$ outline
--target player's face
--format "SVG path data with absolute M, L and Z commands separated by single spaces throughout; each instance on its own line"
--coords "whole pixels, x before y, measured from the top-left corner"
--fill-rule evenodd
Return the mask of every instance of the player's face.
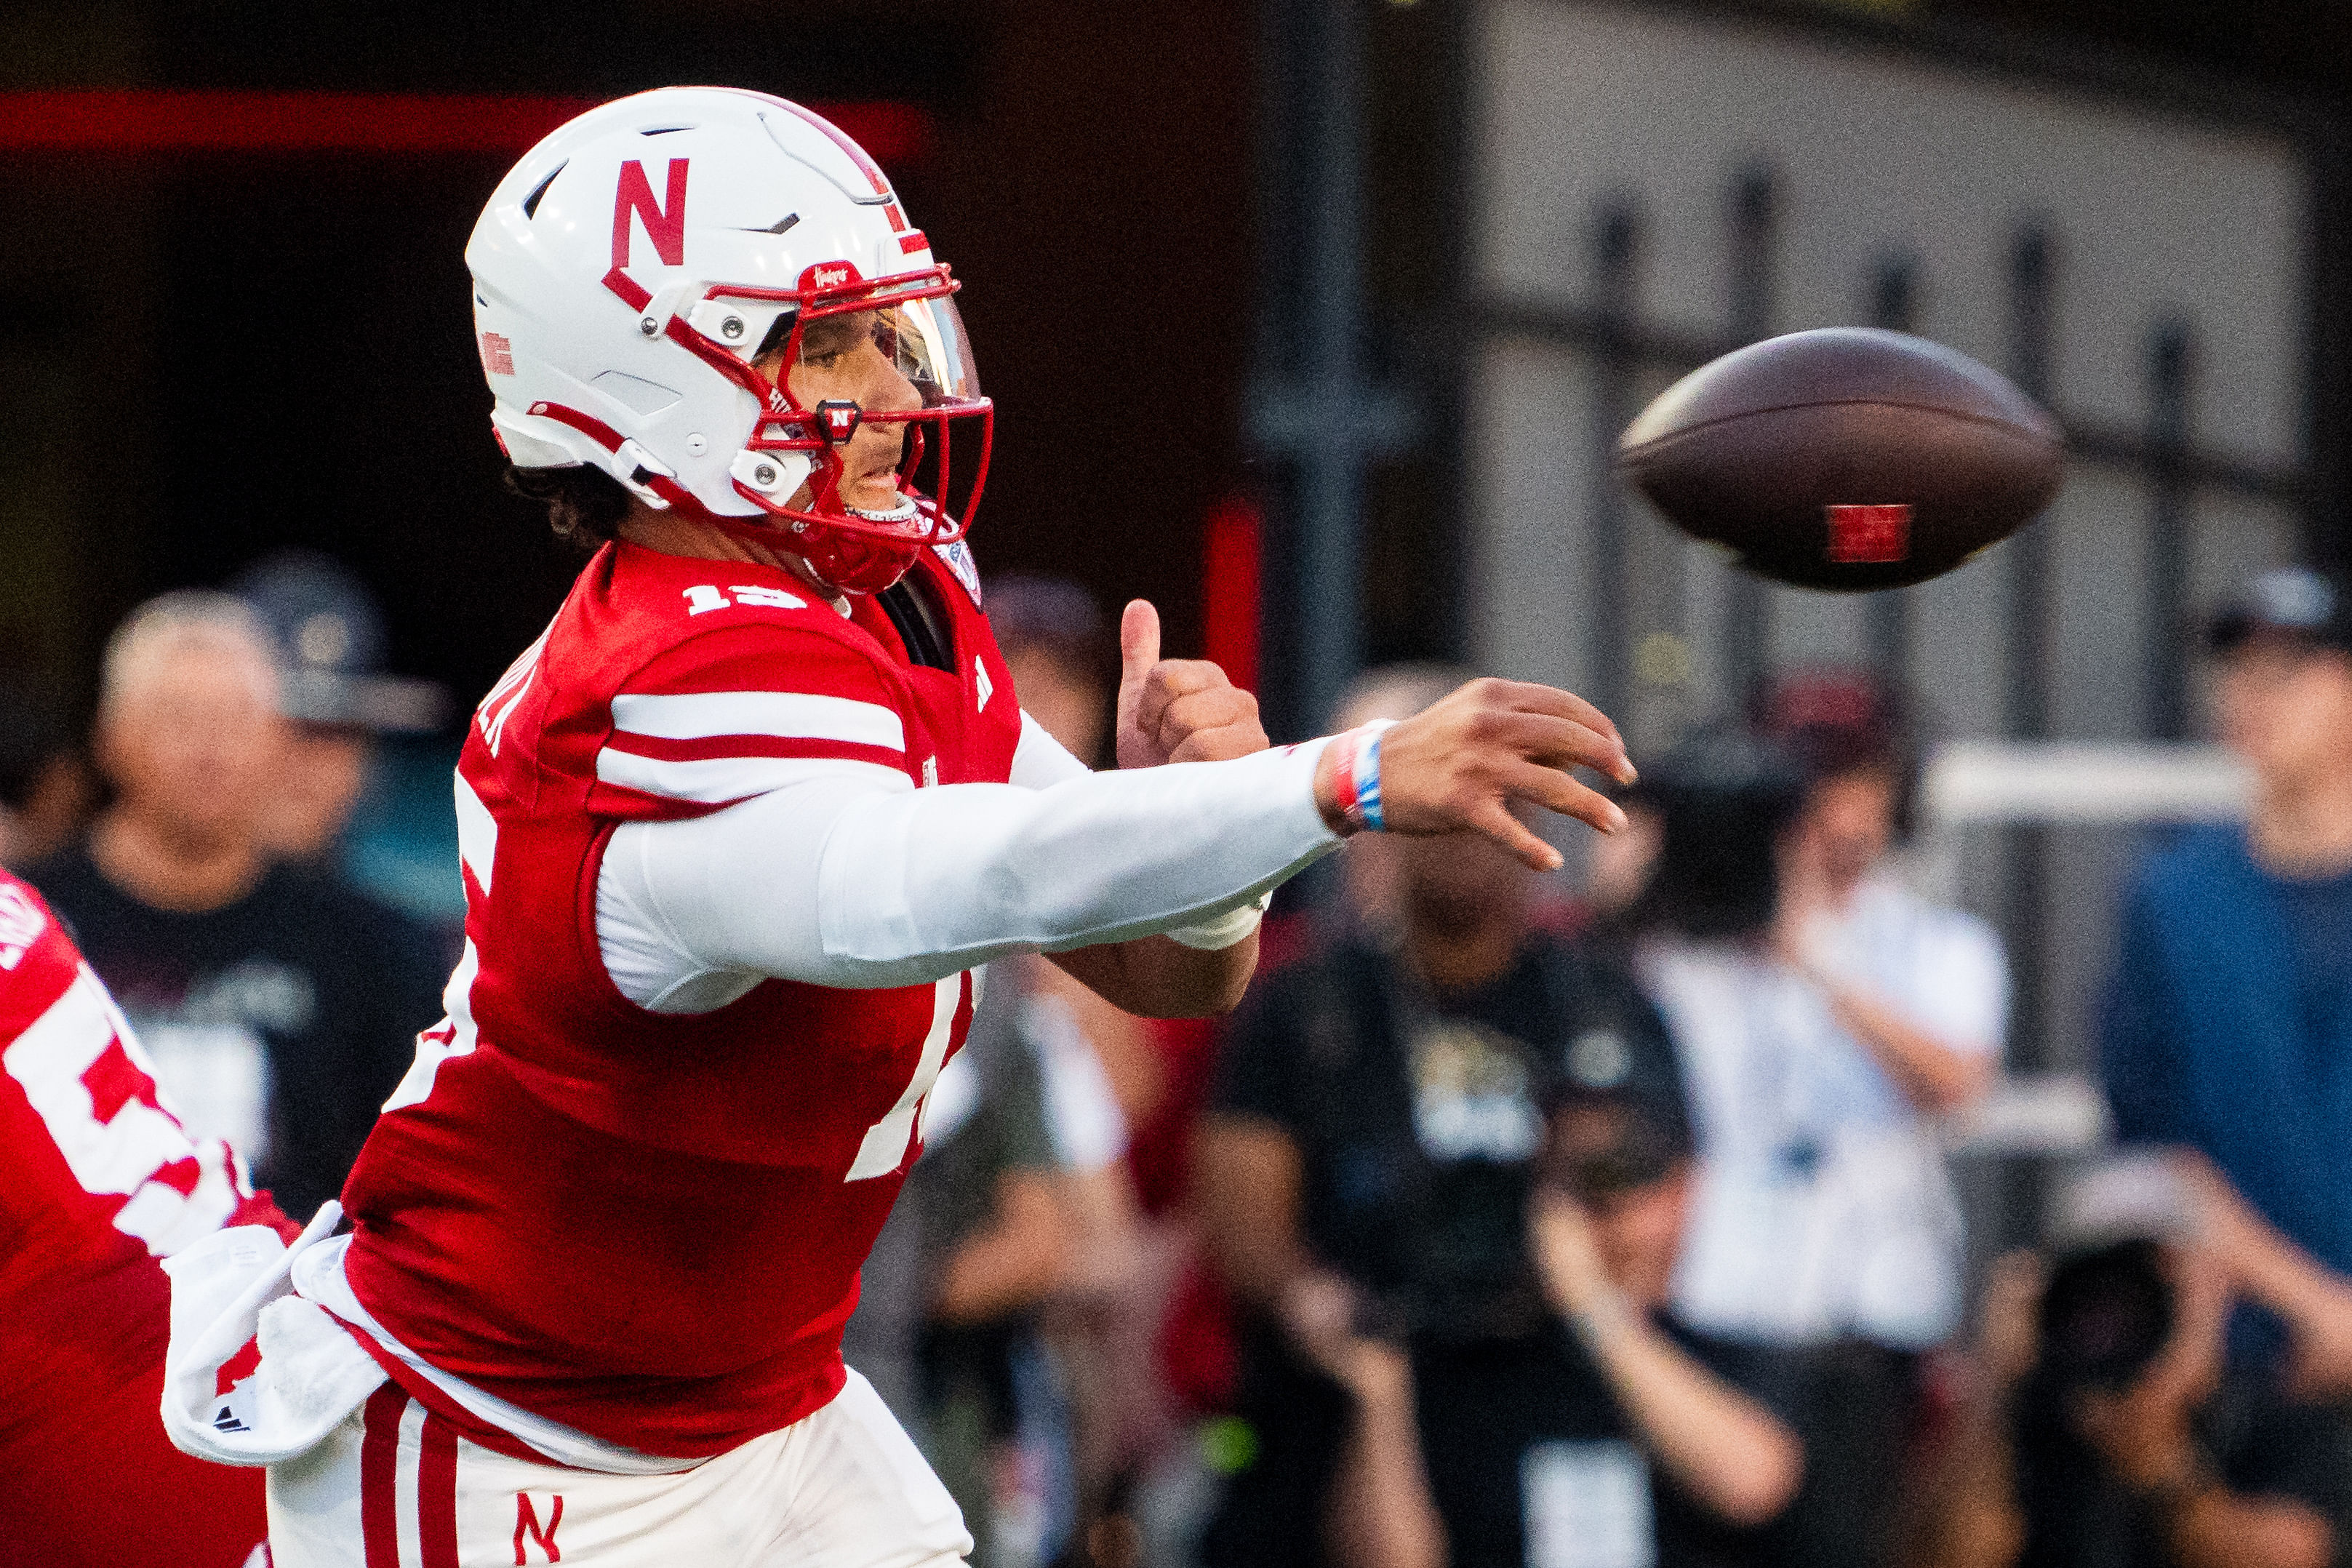
M 2311 648 L 2291 638 L 2257 636 L 2221 662 L 2215 691 L 2221 739 L 2271 781 L 2300 783 L 2326 769 L 2346 766 L 2352 745 L 2352 657 L 2337 651 Z
M 887 311 L 871 310 L 814 319 L 803 326 L 798 356 L 789 367 L 783 366 L 782 347 L 759 362 L 759 368 L 772 378 L 782 369 L 785 387 L 801 408 L 813 408 L 826 401 L 851 401 L 868 413 L 905 411 L 923 406 L 921 395 L 901 369 L 897 352 L 895 318 Z M 845 469 L 839 493 L 844 503 L 868 510 L 889 511 L 902 503 L 896 475 L 904 452 L 905 428 L 898 423 L 862 424 L 840 452 Z M 805 488 L 792 504 L 805 505 L 811 498 Z

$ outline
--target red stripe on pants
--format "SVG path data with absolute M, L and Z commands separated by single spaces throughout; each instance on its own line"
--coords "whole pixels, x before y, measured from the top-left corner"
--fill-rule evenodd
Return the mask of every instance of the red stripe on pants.
M 418 1516 L 422 1568 L 458 1568 L 456 1514 L 457 1436 L 451 1425 L 428 1412 L 423 1424 L 418 1475 Z
M 361 1514 L 365 1568 L 399 1568 L 394 1504 L 400 1424 L 410 1397 L 397 1384 L 387 1381 L 368 1398 L 364 1409 L 361 1465 Z

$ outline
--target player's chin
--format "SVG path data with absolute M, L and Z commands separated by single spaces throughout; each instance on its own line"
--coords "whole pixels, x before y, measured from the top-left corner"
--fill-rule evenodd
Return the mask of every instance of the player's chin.
M 894 476 L 863 480 L 844 489 L 844 498 L 847 504 L 862 511 L 879 513 L 894 512 L 904 507 L 907 499 L 895 484 Z

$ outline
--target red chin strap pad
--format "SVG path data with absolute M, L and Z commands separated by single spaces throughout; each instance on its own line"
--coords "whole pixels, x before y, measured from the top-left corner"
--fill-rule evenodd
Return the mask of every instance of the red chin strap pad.
M 787 535 L 789 546 L 800 553 L 815 574 L 843 592 L 861 594 L 881 593 L 899 581 L 912 566 L 923 545 L 919 540 L 889 541 L 829 529 L 816 523 L 802 534 Z

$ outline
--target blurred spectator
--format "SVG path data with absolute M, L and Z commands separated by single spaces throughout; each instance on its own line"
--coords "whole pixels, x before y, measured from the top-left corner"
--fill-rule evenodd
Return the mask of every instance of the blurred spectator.
M 2046 1273 L 2031 1258 L 2002 1259 L 1984 1304 L 1978 1410 L 2007 1413 L 1990 1421 L 1972 1418 L 1933 1520 L 1919 1568 L 2073 1568 L 2079 1563 L 2139 1568 L 2315 1568 L 2334 1561 L 2352 1518 L 2352 1447 L 2341 1415 L 2284 1405 L 2273 1393 L 2226 1369 L 2223 1334 L 2231 1300 L 2262 1297 L 2261 1265 L 2245 1252 L 2246 1231 L 2225 1185 L 2198 1161 L 2111 1161 L 2073 1179 L 2054 1205 L 2058 1260 Z M 2294 1302 L 2273 1302 L 2293 1318 Z
M 79 834 L 96 794 L 87 766 L 53 708 L 15 687 L 0 687 L 0 866 L 21 868 L 54 854 Z
M 2003 1040 L 2009 985 L 1998 939 L 1978 920 L 1922 900 L 1885 870 L 1886 853 L 1908 817 L 1914 761 L 1891 697 L 1866 678 L 1815 674 L 1767 693 L 1758 726 L 1795 769 L 1785 806 L 1759 773 L 1746 798 L 1708 770 L 1779 765 L 1728 741 L 1690 752 L 1651 780 L 1666 817 L 1660 875 L 1644 896 L 1642 975 L 1672 1025 L 1690 1078 L 1706 1167 L 1676 1305 L 1695 1325 L 1769 1343 L 1820 1343 L 1849 1336 L 1906 1352 L 1944 1341 L 1959 1323 L 1962 1239 L 1957 1205 L 1928 1119 L 1969 1103 L 1990 1081 Z
M 1827 684 L 1783 691 L 1766 706 L 1764 728 L 1787 737 L 1786 744 L 1732 730 L 1704 731 L 1650 770 L 1641 787 L 1660 825 L 1658 858 L 1627 920 L 1638 935 L 1638 973 L 1671 1026 L 1691 1089 L 1702 1162 L 1689 1237 L 1675 1279 L 1675 1310 L 1695 1330 L 1749 1344 L 1800 1426 L 1824 1486 L 1811 1489 L 1788 1527 L 1815 1559 L 1880 1563 L 1893 1549 L 1904 1442 L 1917 1391 L 1917 1352 L 1945 1339 L 1959 1322 L 1962 1239 L 1957 1203 L 1926 1114 L 1958 1103 L 1983 1082 L 2000 1037 L 2006 979 L 1995 939 L 1973 920 L 1922 902 L 1876 870 L 1901 813 L 1906 772 L 1891 722 L 1856 689 Z
M 1779 1426 L 1650 1326 L 1647 1313 L 1663 1287 L 1682 1197 L 1669 1175 L 1682 1110 L 1663 1026 L 1623 973 L 1540 926 L 1534 874 L 1483 841 L 1364 838 L 1344 857 L 1356 923 L 1292 966 L 1263 978 L 1231 1033 L 1196 1171 L 1207 1245 L 1244 1311 L 1239 1406 L 1250 1440 L 1202 1553 L 1208 1563 L 1417 1563 L 1449 1554 L 1455 1566 L 1527 1562 L 1528 1532 L 1559 1526 L 1552 1500 L 1599 1487 L 1608 1506 L 1648 1507 L 1647 1462 L 1580 1444 L 1631 1436 L 1712 1512 L 1750 1522 L 1776 1512 L 1795 1476 L 1792 1443 L 1746 1441 Z M 1580 1085 L 1633 1093 L 1636 1079 L 1663 1086 L 1580 1106 L 1567 1165 L 1591 1173 L 1640 1150 L 1668 1152 L 1605 1194 L 1592 1185 L 1593 1215 L 1549 1198 L 1541 1204 L 1544 1268 L 1529 1250 L 1529 1197 L 1549 1100 Z M 1453 671 L 1372 677 L 1348 706 L 1340 724 L 1414 713 L 1458 683 Z M 1742 1436 L 1701 1458 L 1688 1417 L 1702 1409 Z M 1648 1562 L 1649 1527 L 1620 1513 L 1625 1553 L 1593 1563 Z M 1561 1327 L 1560 1313 L 1590 1321 L 1599 1361 Z M 1444 1523 L 1440 1543 L 1417 1521 L 1421 1496 Z M 1714 1461 L 1736 1450 L 1743 1478 L 1728 1481 Z M 1409 1345 L 1412 1379 L 1400 1379 L 1394 1344 Z M 1411 1400 L 1423 1440 L 1404 1446 Z
M 90 963 L 136 1024 L 166 1091 L 196 1135 L 226 1138 L 290 1213 L 306 1216 L 338 1191 L 381 1105 L 408 1067 L 415 1032 L 438 1016 L 439 955 L 323 879 L 273 862 L 261 836 L 284 760 L 277 667 L 267 634 L 243 603 L 222 594 L 180 591 L 149 602 L 117 629 L 106 651 L 93 750 L 116 795 L 83 842 L 28 869 L 28 877 L 71 923 Z
M 1099 610 L 1084 587 L 1062 578 L 1016 574 L 989 579 L 984 600 L 992 627 L 1012 673 L 1023 709 L 1079 760 L 1091 767 L 1102 765 L 1102 742 L 1108 731 L 1117 652 Z
M 1662 1033 L 1588 1031 L 1572 1043 L 1549 1122 L 1530 1211 L 1532 1251 L 1546 1299 L 1559 1321 L 1538 1336 L 1460 1351 L 1430 1338 L 1416 1357 L 1423 1444 L 1456 1568 L 1570 1561 L 1622 1565 L 1777 1561 L 1769 1540 L 1754 1531 L 1780 1517 L 1796 1497 L 1805 1461 L 1796 1433 L 1735 1382 L 1751 1370 L 1740 1347 L 1694 1334 L 1666 1309 L 1691 1191 L 1693 1142 L 1674 1050 Z
M 1168 1237 L 1148 1234 L 1128 1164 L 1130 1127 L 1158 1103 L 1166 1083 L 1153 1024 L 1126 1015 L 1042 958 L 1002 966 L 1022 993 L 1020 1032 L 1038 1056 L 1070 1235 L 1067 1263 L 1044 1316 L 1053 1371 L 1067 1396 L 1058 1447 L 1065 1449 L 1077 1514 L 1075 1523 L 1097 1558 L 1117 1561 L 1135 1531 L 1118 1500 L 1133 1476 L 1173 1434 L 1160 1380 L 1146 1374 L 1166 1286 Z M 1108 626 L 1087 590 L 1065 579 L 1014 574 L 988 583 L 986 606 L 1024 710 L 1073 755 L 1091 764 L 1099 763 L 1111 714 L 1116 649 Z
M 2304 1331 L 2290 1346 L 2255 1315 L 2241 1314 L 2231 1345 L 2238 1362 L 2276 1364 L 2306 1394 L 2334 1399 L 2352 1395 L 2352 1170 L 2342 1155 L 2352 1129 L 2352 603 L 2342 577 L 2294 568 L 2263 575 L 2208 626 L 2221 736 L 2254 771 L 2254 807 L 2245 826 L 2196 829 L 2141 866 L 2126 899 L 2116 974 L 2104 1020 L 2103 1072 L 2124 1139 L 2200 1150 L 2255 1214 L 2272 1291 L 2301 1301 Z
M 289 723 L 283 759 L 261 828 L 263 846 L 273 857 L 327 868 L 367 783 L 380 735 L 427 733 L 439 723 L 446 703 L 439 687 L 381 673 L 384 637 L 382 616 L 367 589 L 332 559 L 309 551 L 284 550 L 244 569 L 228 585 L 270 631 L 280 657 L 280 708 Z

